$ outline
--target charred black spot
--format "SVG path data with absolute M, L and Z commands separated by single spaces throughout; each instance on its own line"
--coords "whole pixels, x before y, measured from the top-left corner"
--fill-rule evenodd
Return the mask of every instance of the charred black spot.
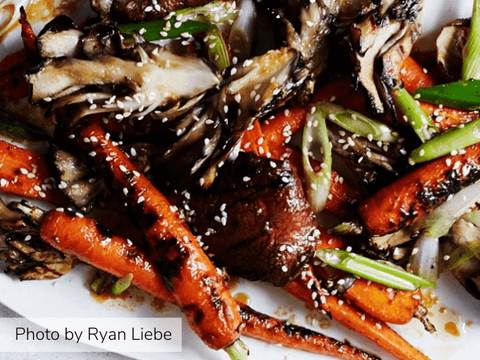
M 112 236 L 112 231 L 108 228 L 98 223 L 97 223 L 96 227 L 99 232 L 105 237 L 109 237 Z
M 298 336 L 304 339 L 307 339 L 315 335 L 315 332 L 309 329 L 291 324 L 286 322 L 285 321 L 282 325 L 282 331 L 289 336 L 292 337 Z
M 178 240 L 176 238 L 172 238 L 168 240 L 159 241 L 156 245 L 155 249 L 152 249 L 154 254 L 156 254 L 157 258 L 155 262 L 155 266 L 159 274 L 162 278 L 166 284 L 170 291 L 174 291 L 174 287 L 173 282 L 174 278 L 179 276 L 180 269 L 182 265 L 184 260 L 184 256 L 183 252 L 179 248 Z
M 192 305 L 182 308 L 182 311 L 185 313 L 193 314 L 193 324 L 200 324 L 205 318 L 205 313 L 195 305 Z
M 157 215 L 153 213 L 146 213 L 143 205 L 142 204 L 138 204 L 137 206 L 132 207 L 132 213 L 134 220 L 134 221 L 141 230 L 149 230 L 158 219 Z
M 174 288 L 172 280 L 178 275 L 178 265 L 176 261 L 171 261 L 164 257 L 162 257 L 155 262 L 155 266 L 159 274 L 164 281 L 168 289 L 173 292 Z

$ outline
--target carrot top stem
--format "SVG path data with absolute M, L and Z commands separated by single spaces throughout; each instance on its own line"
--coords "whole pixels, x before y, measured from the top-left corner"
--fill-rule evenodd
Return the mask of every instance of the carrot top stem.
M 226 353 L 229 355 L 230 359 L 235 360 L 247 360 L 248 355 L 249 351 L 247 347 L 244 342 L 239 339 L 237 339 L 233 344 L 225 348 Z

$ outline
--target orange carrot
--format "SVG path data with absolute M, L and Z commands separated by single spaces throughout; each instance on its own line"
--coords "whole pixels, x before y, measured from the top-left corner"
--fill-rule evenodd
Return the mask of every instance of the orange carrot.
M 465 169 L 477 169 L 480 165 L 480 144 L 476 144 L 466 148 L 457 154 L 445 156 L 431 161 L 420 166 L 380 190 L 363 201 L 358 208 L 358 213 L 367 231 L 372 235 L 385 235 L 397 231 L 403 226 L 411 225 L 417 220 L 431 212 L 436 204 L 443 199 L 450 193 L 449 189 L 455 189 L 466 181 L 473 181 L 472 175 Z
M 347 183 L 344 181 L 342 176 L 332 169 L 331 178 L 331 183 L 328 198 L 324 210 L 334 215 L 343 216 L 351 213 L 353 204 L 357 203 L 361 198 L 361 194 Z M 300 151 L 291 148 L 288 158 L 291 163 L 296 167 L 298 172 L 299 172 L 300 178 L 304 179 L 303 172 L 302 155 Z M 311 159 L 312 166 L 316 168 L 320 166 L 319 162 Z
M 420 290 L 414 291 L 407 291 L 392 289 L 384 285 L 361 278 L 357 278 L 353 283 L 342 295 L 354 305 L 378 319 L 388 323 L 401 324 L 406 324 L 412 319 L 419 308 L 422 298 L 422 294 Z M 329 234 L 327 229 L 319 228 L 320 232 L 320 236 L 317 242 L 317 249 L 333 248 L 346 249 L 348 245 L 347 241 L 337 236 Z M 327 266 L 317 266 L 313 265 L 313 270 L 316 276 L 320 279 L 336 282 L 343 277 L 345 273 Z
M 145 291 L 154 294 L 167 302 L 175 302 L 175 298 L 155 271 L 154 264 L 147 259 L 147 255 L 130 242 L 121 237 L 114 235 L 108 235 L 100 231 L 95 220 L 81 216 L 71 216 L 60 210 L 51 210 L 44 217 L 40 229 L 40 235 L 43 240 L 58 250 L 70 255 L 74 255 L 80 260 L 117 277 L 121 278 L 131 273 L 133 277 L 132 284 Z
M 458 109 L 431 104 L 419 100 L 420 105 L 425 112 L 438 126 L 441 131 L 445 130 L 449 128 L 463 124 L 478 118 L 478 112 Z M 400 73 L 400 77 L 406 90 L 412 93 L 414 91 L 418 88 L 433 86 L 439 84 L 440 80 L 436 78 L 433 74 L 429 72 L 411 57 L 407 57 L 404 61 Z
M 305 277 L 297 277 L 295 280 L 284 287 L 285 290 L 309 305 L 326 311 L 332 318 L 348 328 L 353 330 L 373 341 L 386 350 L 400 359 L 405 360 L 428 360 L 426 356 L 416 349 L 385 323 L 367 314 L 346 300 L 336 297 L 319 294 L 320 285 L 314 276 L 310 276 L 306 275 Z
M 278 159 L 288 157 L 291 163 L 296 167 L 299 172 L 300 178 L 304 178 L 302 174 L 303 169 L 301 152 L 292 148 L 285 144 L 286 139 L 294 133 L 303 127 L 307 114 L 307 107 L 295 107 L 277 114 L 259 127 L 257 121 L 255 126 L 250 132 L 246 133 L 242 140 L 242 148 L 246 151 L 254 151 L 259 156 L 270 156 L 271 158 Z M 353 203 L 357 202 L 360 198 L 360 193 L 344 181 L 338 173 L 333 170 L 331 186 L 328 199 L 326 203 L 325 210 L 333 214 L 340 215 L 345 215 L 349 213 Z M 312 159 L 312 164 L 319 167 L 319 163 Z M 253 148 L 252 144 L 257 144 L 256 148 Z
M 282 321 L 257 312 L 242 304 L 240 305 L 244 322 L 244 327 L 243 332 L 248 336 L 263 340 L 268 342 L 316 353 L 324 355 L 329 355 L 340 359 L 361 360 L 378 359 L 377 357 L 360 350 L 348 344 L 343 344 L 336 340 L 325 336 L 311 330 L 307 329 L 291 324 L 286 321 Z
M 40 235 L 42 239 L 61 252 L 72 255 L 83 261 L 116 277 L 123 277 L 129 274 L 133 275 L 132 284 L 157 298 L 168 302 L 175 303 L 175 298 L 160 276 L 155 270 L 147 255 L 126 239 L 113 234 L 107 235 L 100 230 L 95 220 L 81 216 L 68 214 L 58 209 L 49 212 L 44 216 L 40 229 Z M 347 344 L 333 339 L 311 330 L 296 326 L 255 311 L 244 304 L 237 302 L 241 312 L 243 325 L 241 334 L 272 343 L 316 353 L 334 356 L 341 359 L 358 360 L 374 360 L 378 358 Z
M 258 156 L 267 156 L 270 152 L 268 142 L 265 141 L 259 122 L 255 121 L 252 126 L 252 127 L 246 130 L 242 138 L 242 150 L 249 152 L 254 152 Z
M 400 80 L 402 81 L 403 85 L 407 91 L 412 92 L 418 88 L 432 86 L 438 83 L 437 79 L 416 61 L 412 57 L 408 56 L 404 60 L 401 67 L 400 74 Z
M 41 154 L 25 149 L 20 148 L 4 141 L 0 141 L 0 191 L 4 193 L 15 195 L 31 199 L 44 200 L 59 205 L 66 205 L 68 202 L 64 196 L 54 188 L 54 182 L 49 172 L 45 157 Z
M 157 270 L 175 297 L 175 302 L 182 308 L 191 327 L 204 342 L 213 349 L 222 349 L 232 344 L 238 338 L 240 331 L 241 317 L 234 299 L 230 293 L 223 277 L 204 252 L 197 240 L 168 201 L 135 166 L 121 150 L 97 124 L 86 124 L 81 131 L 82 146 L 86 148 L 100 166 L 113 180 L 114 187 L 121 189 L 132 209 L 141 219 L 142 229 L 156 263 Z
M 457 109 L 449 107 L 441 106 L 424 102 L 423 101 L 419 101 L 421 107 L 425 112 L 439 128 L 441 132 L 450 128 L 464 124 L 476 119 L 479 117 L 478 111 Z
M 261 128 L 265 141 L 268 145 L 271 151 L 281 146 L 293 134 L 304 127 L 308 111 L 308 106 L 291 105 L 275 112 L 272 117 L 266 120 L 261 124 Z M 349 77 L 342 77 L 326 84 L 317 89 L 313 96 L 313 103 L 320 102 L 338 101 L 352 92 L 352 79 Z

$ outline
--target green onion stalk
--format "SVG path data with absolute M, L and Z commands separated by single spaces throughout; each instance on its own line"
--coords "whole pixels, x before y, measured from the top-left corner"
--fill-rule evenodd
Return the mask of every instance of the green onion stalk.
M 476 110 L 480 108 L 480 80 L 471 79 L 473 80 L 461 80 L 454 82 L 422 88 L 416 89 L 413 94 L 414 97 L 426 102 L 434 104 L 468 110 Z
M 323 103 L 317 106 L 318 109 L 327 115 L 327 120 L 328 120 L 349 131 L 359 136 L 367 138 L 371 141 L 380 141 L 388 143 L 394 142 L 398 140 L 398 134 L 385 124 L 370 118 L 358 112 L 348 109 L 336 104 L 330 103 Z
M 474 0 L 471 20 L 470 31 L 465 45 L 462 52 L 463 63 L 462 70 L 462 80 L 480 79 L 480 0 Z
M 232 360 L 247 360 L 249 352 L 248 348 L 247 347 L 244 342 L 239 339 L 237 339 L 233 344 L 229 346 L 224 349 L 229 356 Z
M 438 127 L 433 122 L 430 118 L 424 111 L 415 99 L 405 88 L 402 87 L 394 90 L 395 96 L 395 101 L 403 112 L 410 125 L 422 142 L 425 142 L 433 137 L 433 135 L 439 131 Z
M 422 278 L 388 262 L 373 260 L 358 254 L 343 250 L 333 249 L 321 249 L 316 252 L 316 256 L 325 263 L 330 266 L 384 285 L 393 288 L 401 290 L 413 291 L 421 287 L 435 287 L 435 283 Z
M 118 25 L 118 29 L 124 34 L 132 35 L 136 33 L 141 34 L 146 41 L 151 41 L 180 38 L 188 39 L 196 34 L 203 33 L 207 34 L 206 40 L 208 51 L 209 60 L 216 65 L 218 69 L 222 70 L 231 65 L 228 51 L 218 26 L 226 22 L 231 22 L 238 15 L 238 11 L 227 2 L 221 2 L 215 1 L 204 6 L 184 9 L 178 11 L 168 18 L 140 23 L 126 24 Z
M 125 276 L 117 280 L 112 286 L 111 291 L 113 295 L 119 295 L 123 293 L 125 291 L 131 286 L 133 278 L 133 274 L 130 273 Z
M 331 144 L 329 140 L 328 131 L 326 123 L 326 119 L 328 112 L 323 108 L 317 104 L 312 106 L 303 131 L 302 150 L 302 161 L 307 183 L 306 194 L 308 200 L 313 210 L 317 213 L 322 211 L 327 201 L 331 183 L 332 155 Z M 321 163 L 321 168 L 318 172 L 312 167 L 310 159 L 311 157 L 315 158 L 316 154 L 324 157 Z
M 410 164 L 425 162 L 453 153 L 480 142 L 480 118 L 468 123 L 441 133 L 434 138 L 422 144 L 411 152 L 409 159 Z

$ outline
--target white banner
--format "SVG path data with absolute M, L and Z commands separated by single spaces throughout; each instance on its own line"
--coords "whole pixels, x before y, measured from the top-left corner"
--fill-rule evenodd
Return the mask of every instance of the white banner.
M 0 346 L 1 352 L 92 352 L 105 351 L 121 353 L 150 352 L 182 352 L 182 318 L 158 318 L 33 318 L 29 319 L 21 318 L 0 318 Z

